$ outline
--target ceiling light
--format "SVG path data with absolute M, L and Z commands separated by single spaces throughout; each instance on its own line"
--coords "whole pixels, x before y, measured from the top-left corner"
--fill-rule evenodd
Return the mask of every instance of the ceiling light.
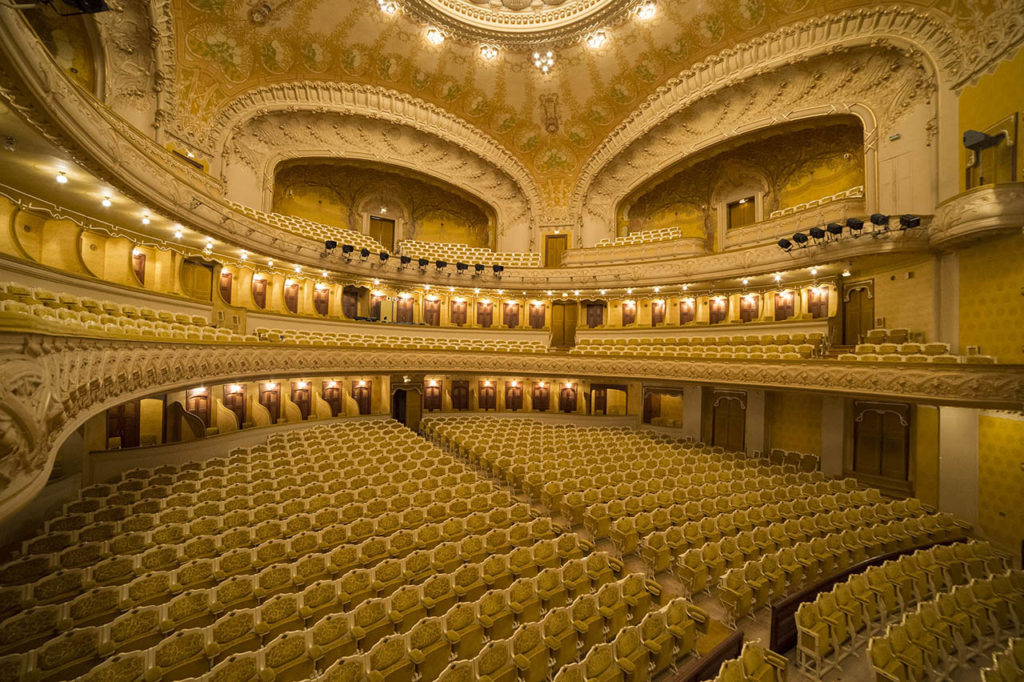
M 550 296 L 553 295 L 553 291 L 549 290 L 547 292 L 546 290 L 546 295 Z
M 489 45 L 484 45 L 480 47 L 480 55 L 484 60 L 491 61 L 495 60 L 499 56 L 499 51 L 497 47 Z
M 546 74 L 553 68 L 555 62 L 553 52 L 549 51 L 542 53 L 537 52 L 533 53 L 533 62 L 536 67 Z
M 245 262 L 248 258 L 248 252 L 244 250 L 240 252 L 240 259 Z
M 626 292 L 627 294 L 631 294 L 633 293 L 633 289 L 632 288 L 628 288 Z
M 851 274 L 850 270 L 846 269 L 841 273 L 842 277 L 849 277 L 852 275 Z
M 271 259 L 269 259 L 267 263 L 268 267 L 273 267 L 274 265 L 274 261 Z
M 174 232 L 174 238 L 180 240 L 183 236 L 183 230 L 181 226 L 176 224 Z
M 659 293 L 661 289 L 661 287 L 659 286 L 655 286 L 653 289 L 655 293 Z
M 815 277 L 818 273 L 818 269 L 816 267 L 812 267 L 810 270 L 810 274 Z
M 109 208 L 112 204 L 111 198 L 108 196 L 104 196 L 101 202 L 101 205 L 106 208 Z
M 636 8 L 635 12 L 637 17 L 642 20 L 648 20 L 654 17 L 657 12 L 657 4 L 652 0 L 645 2 Z
M 780 274 L 776 274 L 774 277 L 775 282 L 781 282 L 782 278 L 782 275 Z
M 294 272 L 297 273 L 301 273 L 301 266 L 299 265 L 294 265 L 293 268 Z
M 573 294 L 576 296 L 578 296 L 580 295 L 580 291 L 578 290 L 574 290 Z
M 431 27 L 427 30 L 426 35 L 427 41 L 434 45 L 441 45 L 445 40 L 444 34 L 439 29 Z
M 586 42 L 587 46 L 593 49 L 599 49 L 607 42 L 607 34 L 603 31 L 598 31 L 591 34 L 586 37 Z
M 689 289 L 689 285 L 687 284 L 683 284 L 682 287 L 683 290 L 686 291 Z
M 496 291 L 498 295 L 502 295 L 504 294 L 504 290 L 503 289 L 500 289 Z
M 151 221 L 149 215 L 144 213 L 141 219 L 142 224 L 147 225 L 149 225 Z
M 58 184 L 65 184 L 69 181 L 66 174 L 65 171 L 59 171 L 56 176 L 55 179 Z
M 386 214 L 388 209 L 387 208 L 386 206 L 382 206 L 379 212 L 382 214 Z
M 749 284 L 749 278 L 743 278 L 742 280 L 742 284 L 746 286 L 747 285 Z
M 608 290 L 603 289 L 599 291 L 602 296 L 605 295 L 606 295 L 607 291 Z
M 322 277 L 326 277 L 325 278 L 329 276 L 329 274 L 327 270 L 323 270 L 322 273 Z
M 393 15 L 399 10 L 398 3 L 393 0 L 378 0 L 379 6 L 382 12 L 389 15 Z

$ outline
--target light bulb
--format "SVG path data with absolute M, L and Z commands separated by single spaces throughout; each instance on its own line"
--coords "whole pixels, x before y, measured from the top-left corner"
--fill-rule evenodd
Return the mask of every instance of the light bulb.
M 109 196 L 104 196 L 101 202 L 101 205 L 106 208 L 109 208 L 112 204 L 112 202 Z
M 436 28 L 431 28 L 427 29 L 426 37 L 427 41 L 434 45 L 441 45 L 445 40 L 444 34 Z
M 483 59 L 488 61 L 492 61 L 498 57 L 499 53 L 498 48 L 490 45 L 483 45 L 480 49 L 480 55 Z
M 603 31 L 598 31 L 587 36 L 586 43 L 591 49 L 599 49 L 607 42 L 607 34 Z
M 59 171 L 55 178 L 55 179 L 58 184 L 65 184 L 69 181 L 66 174 L 65 171 Z
M 638 18 L 642 20 L 648 20 L 652 18 L 656 15 L 657 11 L 656 3 L 652 0 L 640 5 L 635 11 Z
M 149 225 L 151 221 L 149 216 L 147 215 L 149 214 L 144 214 L 141 219 L 142 224 L 147 225 Z

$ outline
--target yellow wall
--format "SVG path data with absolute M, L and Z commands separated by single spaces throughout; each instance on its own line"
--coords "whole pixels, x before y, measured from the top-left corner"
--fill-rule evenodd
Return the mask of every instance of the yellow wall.
M 898 267 L 877 269 L 864 273 L 857 273 L 857 279 L 874 279 L 874 318 L 885 318 L 885 328 L 907 328 L 913 333 L 922 333 L 927 341 L 931 341 L 929 333 L 934 321 L 934 262 L 930 256 L 926 256 L 903 264 Z M 913 273 L 912 277 L 908 278 L 908 273 Z
M 1018 415 L 1014 418 L 996 413 L 983 412 L 979 417 L 979 478 L 978 482 L 979 522 L 985 535 L 1006 548 L 1016 551 L 1024 538 L 1024 470 L 1020 467 L 1024 461 L 1024 416 Z
M 822 450 L 822 397 L 813 394 L 772 392 L 769 400 L 767 426 L 769 447 L 820 455 Z
M 1024 282 L 1024 238 L 1018 233 L 995 240 L 987 241 L 965 249 L 960 253 L 959 330 L 960 353 L 965 353 L 967 346 L 978 345 L 982 354 L 993 355 L 1001 362 L 1024 363 L 1024 296 L 1020 295 Z
M 914 447 L 913 460 L 914 496 L 926 504 L 937 508 L 939 499 L 939 411 L 937 407 L 919 405 L 915 407 L 914 430 Z
M 140 436 L 142 444 L 159 444 L 163 442 L 163 424 L 164 402 L 158 399 L 141 399 L 140 404 Z
M 1020 127 L 1020 119 L 1024 114 L 1024 47 L 1017 51 L 1012 59 L 1001 63 L 994 72 L 985 75 L 974 85 L 965 88 L 959 99 L 959 119 L 961 136 L 964 131 L 971 129 L 983 131 L 1014 112 L 1018 113 L 1018 136 Z M 1017 141 L 1017 181 L 1024 179 L 1024 145 Z M 961 148 L 960 189 L 964 190 L 966 182 L 966 167 L 970 155 L 968 150 Z

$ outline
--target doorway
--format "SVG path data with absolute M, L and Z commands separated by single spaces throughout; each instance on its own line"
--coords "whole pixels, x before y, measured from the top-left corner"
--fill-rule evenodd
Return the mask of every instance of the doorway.
M 291 400 L 299 408 L 302 420 L 307 420 L 309 416 L 311 408 L 311 391 L 308 382 L 304 382 L 293 383 L 291 390 Z
M 331 381 L 324 384 L 322 390 L 322 397 L 331 409 L 332 417 L 337 417 L 343 410 L 342 394 L 341 389 L 335 381 Z
M 392 418 L 406 426 L 407 394 L 405 390 L 394 390 L 392 397 L 392 406 L 391 414 Z
M 413 431 L 418 431 L 422 415 L 422 395 L 417 389 L 400 388 L 393 391 L 391 401 L 391 417 Z
M 210 397 L 208 391 L 204 388 L 189 390 L 186 399 L 186 411 L 193 414 L 201 419 L 205 427 L 210 427 Z
M 722 393 L 716 392 L 712 408 L 712 432 L 711 445 L 722 447 L 729 451 L 743 451 L 745 444 L 746 410 L 744 393 Z
M 352 394 L 353 399 L 357 404 L 360 415 L 367 415 L 371 414 L 372 400 L 370 382 L 360 381 L 353 387 Z
M 561 267 L 563 253 L 568 249 L 568 235 L 559 234 L 553 235 L 546 235 L 544 245 L 544 262 L 546 268 L 554 268 Z
M 135 400 L 107 409 L 107 447 L 110 448 L 111 440 L 118 437 L 121 448 L 136 447 L 140 445 L 140 400 Z
M 241 385 L 232 385 L 223 387 L 223 400 L 224 406 L 235 414 L 240 429 L 245 422 L 246 416 L 245 408 L 246 406 L 246 395 L 245 386 Z
M 570 347 L 575 346 L 577 321 L 578 307 L 575 301 L 554 301 L 552 308 L 551 345 L 557 347 Z
M 259 403 L 268 410 L 270 418 L 271 424 L 276 424 L 280 416 L 280 390 L 277 384 L 264 384 L 260 386 L 259 399 Z
M 371 216 L 369 226 L 369 235 L 383 246 L 388 251 L 394 251 L 395 229 L 395 221 L 390 219 L 383 218 L 375 216 Z
M 844 323 L 843 345 L 855 345 L 859 343 L 866 333 L 874 327 L 874 303 L 870 286 L 862 285 L 852 289 L 847 289 L 844 305 L 843 319 Z
M 492 382 L 486 381 L 481 383 L 478 389 L 478 408 L 484 411 L 496 410 L 496 389 Z

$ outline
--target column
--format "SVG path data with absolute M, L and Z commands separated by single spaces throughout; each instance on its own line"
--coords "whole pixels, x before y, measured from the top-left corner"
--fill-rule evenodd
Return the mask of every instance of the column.
M 841 396 L 822 396 L 821 429 L 822 450 L 820 454 L 820 463 L 822 472 L 827 476 L 842 476 L 844 469 L 844 442 L 847 422 L 845 412 L 845 401 Z
M 946 406 L 939 406 L 939 509 L 953 514 L 975 525 L 978 523 L 978 409 Z
M 683 391 L 683 436 L 699 441 L 701 438 L 702 404 L 703 391 L 701 385 L 685 385 Z
M 757 452 L 760 456 L 765 454 L 766 399 L 764 390 L 746 390 L 746 424 L 745 439 L 746 451 L 749 456 L 754 456 Z

